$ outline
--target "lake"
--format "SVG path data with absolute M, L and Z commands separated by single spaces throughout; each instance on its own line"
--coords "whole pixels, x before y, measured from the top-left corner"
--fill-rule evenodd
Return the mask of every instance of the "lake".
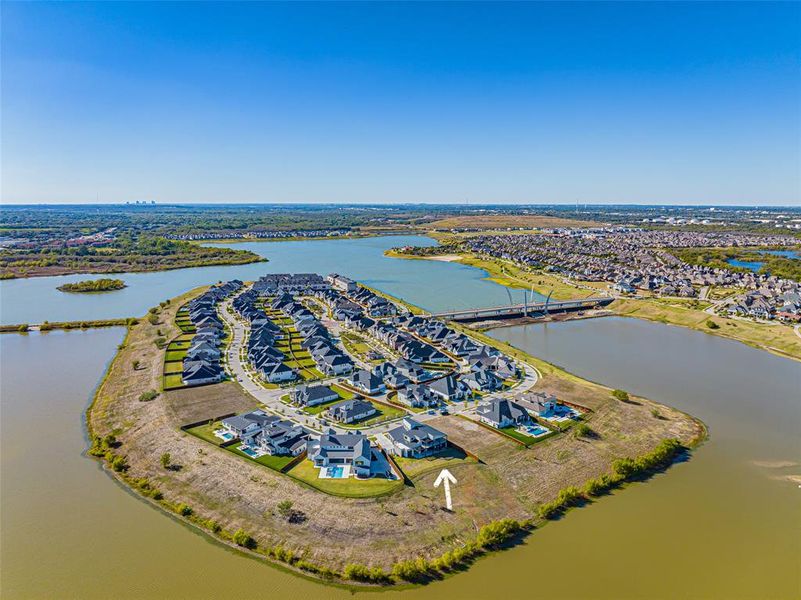
M 697 331 L 618 317 L 498 329 L 491 334 L 582 376 L 665 402 L 703 418 L 712 437 L 687 461 L 644 484 L 634 485 L 533 533 L 522 546 L 478 561 L 468 572 L 429 586 L 380 596 L 408 599 L 553 598 L 798 597 L 801 512 L 798 484 L 786 478 L 801 473 L 801 364 Z M 155 510 L 113 482 L 83 453 L 87 447 L 82 414 L 125 332 L 118 329 L 2 335 L 0 339 L 0 501 L 1 597 L 6 598 L 213 598 L 251 595 L 334 600 L 353 596 L 351 592 L 302 579 L 229 551 Z M 456 297 L 467 305 L 502 304 L 507 292 L 482 278 L 482 271 L 449 263 L 387 259 L 379 255 L 401 238 L 374 238 L 365 240 L 297 242 L 306 245 L 292 250 L 281 249 L 296 242 L 263 244 L 275 262 L 244 267 L 275 271 L 338 270 L 429 308 L 452 307 Z M 320 243 L 348 261 L 344 269 L 330 256 L 317 257 L 325 269 L 308 266 Z M 208 282 L 187 270 L 146 275 L 161 280 L 184 272 L 190 287 Z M 137 293 L 145 308 L 154 303 L 143 283 Z M 180 288 L 152 292 L 162 299 L 186 290 Z M 33 304 L 36 298 L 17 294 L 15 302 Z M 297 266 L 292 264 L 291 251 L 299 255 Z M 377 264 L 388 267 L 383 277 Z
M 123 279 L 128 287 L 113 292 L 82 294 L 60 292 L 56 288 L 62 284 L 102 276 L 98 275 L 76 275 L 8 280 L 0 281 L 0 324 L 39 323 L 45 320 L 53 321 L 102 319 L 141 316 L 160 301 L 174 297 L 192 288 L 222 280 L 254 280 L 266 273 L 295 272 L 340 273 L 432 311 L 508 304 L 510 293 L 515 302 L 523 302 L 523 290 L 510 290 L 486 280 L 484 271 L 456 263 L 426 260 L 407 260 L 385 257 L 382 253 L 389 248 L 407 245 L 431 246 L 437 243 L 430 238 L 423 236 L 386 236 L 371 238 L 282 242 L 253 242 L 233 244 L 228 247 L 252 251 L 266 258 L 269 262 L 142 273 L 114 274 L 115 278 Z M 535 300 L 545 299 L 536 293 Z
M 756 261 L 746 261 L 734 259 L 728 259 L 726 262 L 730 265 L 736 267 L 745 268 L 755 272 L 759 271 L 764 264 L 764 262 Z M 795 250 L 764 250 L 759 253 L 791 259 L 797 259 L 801 258 L 801 254 Z

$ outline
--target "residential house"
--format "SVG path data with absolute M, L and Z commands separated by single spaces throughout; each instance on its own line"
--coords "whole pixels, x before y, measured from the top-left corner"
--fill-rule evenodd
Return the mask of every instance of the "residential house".
M 378 441 L 387 453 L 406 458 L 421 458 L 433 455 L 445 449 L 448 445 L 447 436 L 440 431 L 428 425 L 419 422 L 408 417 L 401 420 L 401 425 L 378 436 Z

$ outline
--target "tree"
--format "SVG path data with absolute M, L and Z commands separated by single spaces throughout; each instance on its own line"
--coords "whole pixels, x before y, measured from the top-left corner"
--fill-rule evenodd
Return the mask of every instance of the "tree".
M 135 360 L 132 362 L 132 366 L 134 370 L 138 370 L 141 364 L 139 360 Z
M 170 453 L 163 453 L 160 458 L 160 461 L 163 468 L 167 469 L 170 467 L 171 461 L 171 457 Z
M 252 549 L 256 548 L 257 544 L 255 540 L 248 534 L 244 530 L 240 528 L 233 535 L 232 539 L 234 543 L 240 546 L 245 548 Z

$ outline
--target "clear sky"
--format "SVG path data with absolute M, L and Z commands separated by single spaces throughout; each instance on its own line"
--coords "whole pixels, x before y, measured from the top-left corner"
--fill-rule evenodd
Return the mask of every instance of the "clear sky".
M 138 200 L 165 202 L 323 202 L 644 203 L 801 204 L 801 3 L 696 3 L 404 4 L 22 3 L 2 2 L 2 201 L 12 203 L 120 202 Z

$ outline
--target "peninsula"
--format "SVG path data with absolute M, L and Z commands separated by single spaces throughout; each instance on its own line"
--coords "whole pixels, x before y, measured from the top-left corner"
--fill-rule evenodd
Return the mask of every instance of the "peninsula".
M 153 308 L 147 318 L 132 324 L 86 415 L 94 455 L 106 465 L 108 472 L 158 507 L 225 543 L 296 572 L 350 585 L 391 585 L 427 582 L 457 572 L 484 553 L 505 547 L 565 512 L 666 467 L 705 438 L 706 429 L 698 420 L 670 407 L 591 383 L 455 322 L 444 322 L 338 274 L 266 275 L 250 285 L 236 280 L 194 290 Z M 454 480 L 451 511 L 446 509 L 442 489 L 433 485 L 445 468 Z

